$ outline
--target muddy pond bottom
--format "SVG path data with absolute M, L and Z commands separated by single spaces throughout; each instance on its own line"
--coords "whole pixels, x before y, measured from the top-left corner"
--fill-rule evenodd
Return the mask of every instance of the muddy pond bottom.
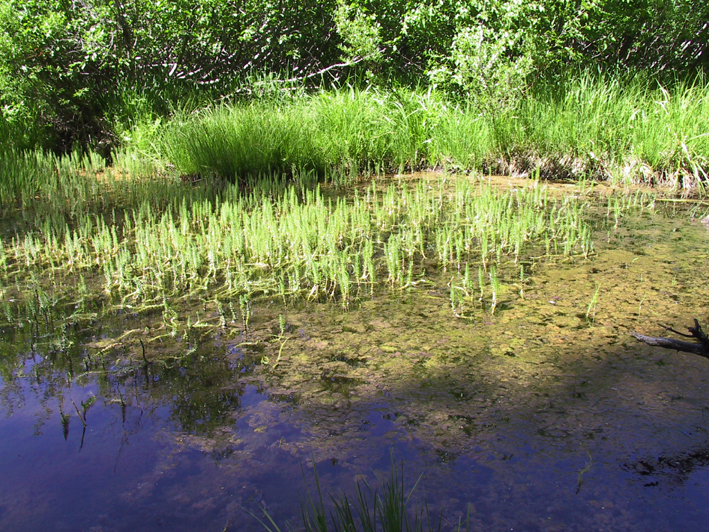
M 695 317 L 705 324 L 709 297 L 708 229 L 682 213 L 654 213 L 610 230 L 593 258 L 537 266 L 523 286 L 510 287 L 494 315 L 483 309 L 460 320 L 453 315 L 444 280 L 364 301 L 347 311 L 326 304 L 284 309 L 275 302 L 254 308 L 251 334 L 215 334 L 166 363 L 147 348 L 144 364 L 98 368 L 90 366 L 91 353 L 99 349 L 137 349 L 141 331 L 126 339 L 123 331 L 147 329 L 143 317 L 117 316 L 110 323 L 68 332 L 72 354 L 33 344 L 29 329 L 5 330 L 1 341 L 0 422 L 0 529 L 11 531 L 219 531 L 264 530 L 257 520 L 266 511 L 283 530 L 300 527 L 300 505 L 314 492 L 314 465 L 324 494 L 354 493 L 357 480 L 375 486 L 389 475 L 391 453 L 403 464 L 408 489 L 415 485 L 411 505 L 427 503 L 431 517 L 449 530 L 468 518 L 470 531 L 648 531 L 707 530 L 709 521 L 709 360 L 640 344 L 629 335 L 633 331 L 661 337 L 659 322 L 683 329 Z

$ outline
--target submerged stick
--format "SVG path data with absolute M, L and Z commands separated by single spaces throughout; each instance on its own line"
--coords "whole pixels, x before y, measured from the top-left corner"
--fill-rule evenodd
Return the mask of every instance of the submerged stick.
M 633 332 L 632 336 L 648 345 L 673 349 L 678 351 L 692 353 L 709 359 L 709 339 L 700 326 L 696 317 L 694 320 L 694 327 L 688 327 L 689 335 L 677 332 L 670 328 L 662 326 L 667 330 L 674 332 L 683 336 L 695 338 L 699 342 L 689 342 L 670 338 L 658 337 L 652 337 Z
M 86 427 L 87 424 L 85 418 L 81 413 L 78 408 L 76 404 L 72 399 L 71 401 L 72 403 L 76 411 L 76 412 L 84 427 Z

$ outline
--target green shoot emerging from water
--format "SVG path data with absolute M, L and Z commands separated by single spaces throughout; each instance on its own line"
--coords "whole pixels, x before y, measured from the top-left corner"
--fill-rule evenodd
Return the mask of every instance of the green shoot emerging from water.
M 435 527 L 432 523 L 426 506 L 409 509 L 410 499 L 420 480 L 421 476 L 407 494 L 404 481 L 403 465 L 397 466 L 392 452 L 390 478 L 382 481 L 380 490 L 374 489 L 365 481 L 356 484 L 356 497 L 353 501 L 345 494 L 338 496 L 330 495 L 334 508 L 328 513 L 326 508 L 317 470 L 313 469 L 316 488 L 316 498 L 307 491 L 307 502 L 303 504 L 301 513 L 303 524 L 303 529 L 307 532 L 426 532 L 440 531 L 442 526 L 441 519 Z M 268 512 L 264 511 L 265 521 L 251 513 L 268 532 L 281 532 L 280 528 Z M 468 531 L 468 527 L 463 529 L 461 524 L 452 529 L 456 532 Z
M 600 289 L 600 284 L 597 284 L 596 289 L 592 297 L 586 312 L 585 316 L 586 320 L 592 323 L 595 321 L 595 316 L 596 306 L 598 301 L 598 297 Z
M 491 303 L 491 313 L 494 314 L 496 309 L 499 302 L 498 299 L 500 292 L 501 286 L 497 274 L 497 269 L 493 267 L 489 273 L 492 294 Z

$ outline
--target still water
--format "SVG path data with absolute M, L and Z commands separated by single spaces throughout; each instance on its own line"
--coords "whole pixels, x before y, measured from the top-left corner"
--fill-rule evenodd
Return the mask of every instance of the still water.
M 543 260 L 527 264 L 526 278 L 507 286 L 496 313 L 480 308 L 459 319 L 452 313 L 448 285 L 452 272 L 440 272 L 415 287 L 363 300 L 346 311 L 335 305 L 310 303 L 286 306 L 275 300 L 254 304 L 248 332 L 239 321 L 162 342 L 149 342 L 162 317 L 124 313 L 103 321 L 58 330 L 49 323 L 4 328 L 0 342 L 0 529 L 23 531 L 210 531 L 263 530 L 257 519 L 265 509 L 282 528 L 300 526 L 300 505 L 314 488 L 313 464 L 325 493 L 354 493 L 355 482 L 366 480 L 372 486 L 389 475 L 391 451 L 403 464 L 408 488 L 417 483 L 412 504 L 427 502 L 431 516 L 442 515 L 444 530 L 469 517 L 469 530 L 577 531 L 651 531 L 706 530 L 709 522 L 709 359 L 646 346 L 629 336 L 634 331 L 655 336 L 669 335 L 657 323 L 683 330 L 695 318 L 709 322 L 709 229 L 698 220 L 705 213 L 672 203 L 615 219 L 596 220 L 596 253 L 588 260 Z M 204 302 L 196 301 L 188 312 L 215 313 Z

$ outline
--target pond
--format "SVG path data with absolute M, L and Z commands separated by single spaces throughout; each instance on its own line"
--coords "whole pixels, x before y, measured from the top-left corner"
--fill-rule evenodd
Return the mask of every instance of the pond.
M 654 336 L 667 335 L 658 322 L 681 330 L 695 318 L 709 322 L 709 229 L 699 221 L 705 213 L 694 203 L 666 201 L 613 214 L 606 191 L 590 192 L 561 184 L 549 185 L 557 195 L 585 194 L 596 251 L 590 255 L 508 264 L 521 273 L 499 290 L 497 307 L 471 305 L 463 312 L 449 294 L 460 272 L 436 270 L 407 286 L 361 298 L 347 308 L 335 302 L 288 302 L 265 297 L 251 306 L 247 323 L 235 315 L 220 327 L 190 329 L 190 334 L 148 343 L 164 321 L 162 313 L 120 311 L 99 320 L 59 326 L 48 321 L 4 326 L 0 346 L 0 464 L 0 530 L 139 530 L 264 530 L 257 520 L 265 510 L 285 531 L 287 522 L 299 527 L 301 502 L 315 490 L 314 465 L 324 494 L 354 493 L 357 480 L 375 486 L 390 470 L 392 460 L 403 462 L 407 488 L 415 486 L 412 503 L 425 504 L 434 520 L 441 514 L 445 530 L 469 519 L 469 530 L 582 531 L 700 530 L 709 520 L 709 359 L 642 345 L 630 335 L 634 331 Z M 177 312 L 200 312 L 203 322 L 222 314 L 210 304 L 195 300 Z M 501 180 L 505 186 L 521 186 L 516 180 Z

